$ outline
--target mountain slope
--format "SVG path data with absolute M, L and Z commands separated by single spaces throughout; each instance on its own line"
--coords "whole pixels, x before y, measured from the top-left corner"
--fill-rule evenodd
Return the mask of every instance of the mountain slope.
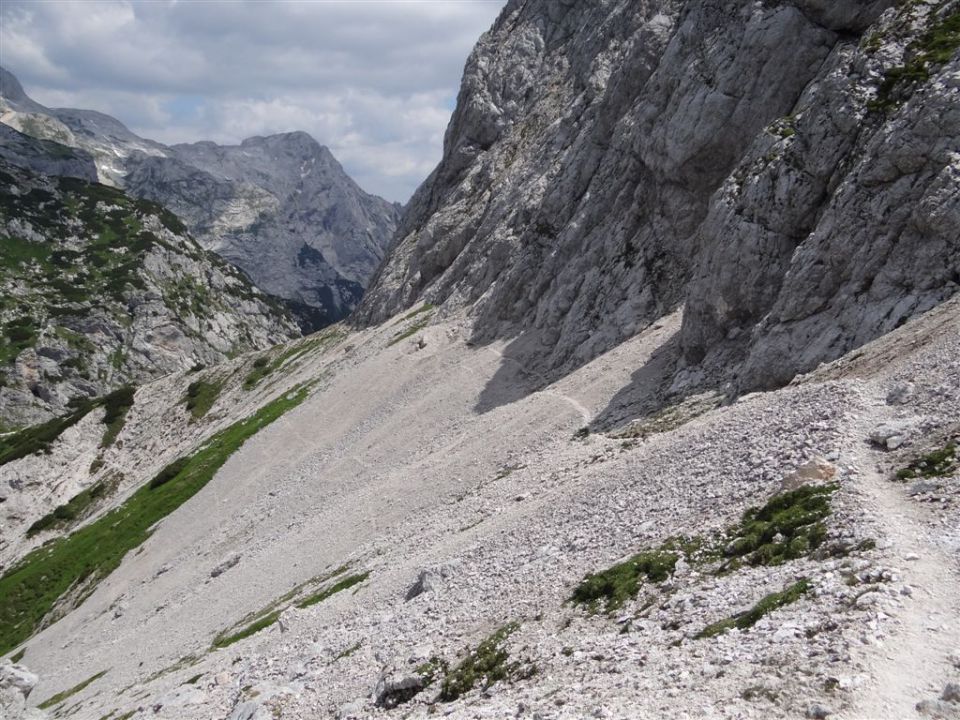
M 512 1 L 471 58 L 441 165 L 418 193 L 354 328 L 343 326 L 194 373 L 172 374 L 139 388 L 112 445 L 102 442 L 109 407 L 94 406 L 37 452 L 12 452 L 50 434 L 34 427 L 1 443 L 0 647 L 41 675 L 29 702 L 81 720 L 330 718 L 867 718 L 954 717 L 958 712 L 960 493 L 960 297 L 951 297 L 956 254 L 957 15 L 954 3 L 783 2 Z
M 960 640 L 955 624 L 957 568 L 950 554 L 958 534 L 954 469 L 908 486 L 890 481 L 895 473 L 944 444 L 956 428 L 957 380 L 958 304 L 955 299 L 792 387 L 742 398 L 729 406 L 652 419 L 611 434 L 577 433 L 630 382 L 631 372 L 674 341 L 682 321 L 678 313 L 541 391 L 481 414 L 475 401 L 499 371 L 506 342 L 471 348 L 465 318 L 452 316 L 403 341 L 417 316 L 361 331 L 336 332 L 204 371 L 198 379 L 222 386 L 206 415 L 193 420 L 184 400 L 197 375 L 170 376 L 140 389 L 115 446 L 98 451 L 102 423 L 94 412 L 53 444 L 51 454 L 25 457 L 0 469 L 10 479 L 52 478 L 67 457 L 104 460 L 92 476 L 82 463 L 62 481 L 10 493 L 3 562 L 7 565 L 41 543 L 131 515 L 172 463 L 218 443 L 209 441 L 272 402 L 310 388 L 303 402 L 250 437 L 189 500 L 161 519 L 148 539 L 136 539 L 118 567 L 83 588 L 81 605 L 15 647 L 42 678 L 30 702 L 45 702 L 82 720 L 129 713 L 175 720 L 227 717 L 345 718 L 511 716 L 521 704 L 531 714 L 617 718 L 717 716 L 804 718 L 819 708 L 849 717 L 909 717 L 918 701 L 933 702 L 954 675 L 949 652 Z M 784 515 L 790 540 L 763 546 L 779 562 L 733 561 L 745 510 L 783 501 L 783 491 L 813 487 L 830 498 L 811 515 Z M 602 592 L 593 607 L 570 602 L 584 582 L 656 551 L 677 553 L 667 576 L 643 577 L 606 613 Z M 120 488 L 84 518 L 25 538 L 23 528 L 113 472 L 121 472 Z M 0 607 L 25 607 L 17 577 L 57 570 L 40 550 L 5 575 Z M 893 421 L 904 443 L 892 452 L 866 440 Z M 502 674 L 488 687 L 470 672 L 470 649 L 476 659 Z M 57 557 L 78 542 L 45 545 Z M 58 616 L 78 601 L 70 594 L 58 606 Z
M 290 320 L 234 268 L 197 246 L 174 215 L 150 202 L 131 198 L 119 190 L 74 178 L 41 176 L 0 160 L 0 219 L 2 251 L 0 308 L 3 421 L 19 424 L 63 411 L 69 399 L 98 396 L 127 382 L 140 382 L 199 363 L 216 363 L 235 353 L 261 348 L 287 339 L 297 332 Z
M 446 138 L 443 160 L 409 205 L 390 254 L 356 317 L 374 323 L 422 299 L 452 309 L 470 307 L 477 341 L 513 337 L 512 355 L 551 380 L 641 330 L 684 302 L 688 309 L 663 387 L 680 391 L 732 381 L 739 390 L 775 386 L 885 332 L 957 292 L 960 258 L 956 143 L 960 134 L 957 97 L 958 3 L 838 2 L 737 3 L 631 2 L 564 3 L 511 1 L 471 56 Z
M 100 181 L 124 189 L 133 196 L 154 200 L 174 211 L 200 243 L 241 268 L 265 292 L 287 301 L 306 331 L 340 320 L 356 306 L 392 235 L 400 207 L 366 193 L 351 180 L 328 150 L 304 133 L 289 133 L 248 139 L 238 146 L 221 146 L 208 142 L 169 147 L 137 136 L 116 119 L 94 111 L 44 107 L 30 99 L 12 74 L 0 67 L 0 122 L 28 135 L 80 149 L 93 157 Z

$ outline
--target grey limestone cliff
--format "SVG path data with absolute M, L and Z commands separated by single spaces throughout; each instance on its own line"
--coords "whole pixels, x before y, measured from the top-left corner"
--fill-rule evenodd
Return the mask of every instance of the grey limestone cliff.
M 593 2 L 512 0 L 469 58 L 441 163 L 412 199 L 390 252 L 357 317 L 374 323 L 422 299 L 448 308 L 467 307 L 474 318 L 474 339 L 515 338 L 511 351 L 545 379 L 578 366 L 684 304 L 686 320 L 673 346 L 674 390 L 706 382 L 730 382 L 739 390 L 777 385 L 902 323 L 957 291 L 960 265 L 960 109 L 960 6 L 955 2 L 915 2 L 896 7 L 890 2 L 795 0 L 769 3 L 608 0 Z
M 299 132 L 248 139 L 238 146 L 223 146 L 208 142 L 171 146 L 171 157 L 133 156 L 124 184 L 134 194 L 156 200 L 176 211 L 191 226 L 201 243 L 244 270 L 260 289 L 291 302 L 309 328 L 339 320 L 355 307 L 381 259 L 399 213 L 398 207 L 365 192 L 352 181 L 329 151 L 305 133 Z

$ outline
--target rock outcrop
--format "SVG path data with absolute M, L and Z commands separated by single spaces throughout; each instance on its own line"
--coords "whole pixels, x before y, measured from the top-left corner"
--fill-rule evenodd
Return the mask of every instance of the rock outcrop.
M 516 338 L 510 350 L 528 369 L 549 379 L 584 363 L 685 303 L 685 320 L 672 359 L 673 390 L 731 380 L 736 390 L 776 386 L 897 326 L 960 290 L 960 163 L 956 151 L 960 129 L 957 48 L 960 44 L 957 2 L 920 2 L 894 8 L 889 1 L 825 3 L 805 0 L 761 4 L 615 0 L 592 3 L 513 0 L 470 56 L 440 165 L 412 198 L 388 258 L 356 317 L 375 323 L 422 299 L 451 309 L 468 306 L 474 319 L 474 339 Z
M 27 699 L 39 680 L 37 676 L 22 665 L 10 663 L 6 661 L 0 663 L 0 716 L 6 720 L 44 720 L 49 716 L 41 710 L 27 707 Z
M 137 383 L 199 364 L 217 363 L 236 353 L 267 347 L 299 334 L 292 320 L 240 272 L 194 242 L 174 215 L 151 202 L 131 198 L 119 190 L 73 178 L 41 176 L 0 160 L 0 224 L 5 240 L 0 276 L 3 300 L 0 304 L 0 419 L 16 425 L 39 420 L 63 411 L 71 399 L 98 396 L 127 382 Z
M 77 178 L 90 182 L 97 182 L 97 169 L 92 156 L 84 151 L 76 148 L 71 148 L 53 141 L 34 138 L 24 134 L 5 124 L 0 123 L 0 158 L 12 164 L 20 166 L 41 174 Z

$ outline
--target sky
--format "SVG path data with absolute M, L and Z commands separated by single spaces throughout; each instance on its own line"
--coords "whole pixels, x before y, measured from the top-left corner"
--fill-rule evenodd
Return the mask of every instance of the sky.
M 440 160 L 443 135 L 456 99 L 464 64 L 478 37 L 490 27 L 506 0 L 38 0 L 1 0 L 0 5 L 0 64 L 18 77 L 28 95 L 43 105 L 97 110 L 116 117 L 137 134 L 168 144 L 206 140 L 232 144 L 253 136 L 303 129 L 329 148 L 364 190 L 404 203 Z

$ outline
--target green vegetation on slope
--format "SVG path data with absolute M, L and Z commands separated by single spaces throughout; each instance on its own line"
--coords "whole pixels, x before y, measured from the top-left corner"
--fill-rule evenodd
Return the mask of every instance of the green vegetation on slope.
M 571 601 L 594 612 L 602 602 L 606 612 L 616 611 L 626 602 L 637 595 L 644 581 L 656 583 L 668 579 L 681 555 L 690 565 L 701 566 L 721 560 L 711 571 L 718 576 L 732 572 L 745 563 L 754 566 L 780 565 L 788 561 L 807 556 L 823 544 L 827 535 L 825 520 L 831 513 L 831 498 L 838 488 L 836 484 L 808 485 L 773 496 L 763 506 L 750 508 L 744 512 L 740 523 L 709 539 L 698 537 L 676 537 L 667 539 L 657 548 L 639 553 L 604 570 L 589 574 L 574 589 Z M 835 549 L 834 554 L 846 554 L 853 550 L 866 550 L 873 547 L 872 541 L 863 541 L 859 545 Z
M 428 303 L 424 303 L 423 305 L 409 312 L 393 323 L 396 325 L 411 319 L 423 313 L 431 311 L 435 309 L 435 305 Z
M 202 418 L 211 408 L 222 391 L 226 378 L 215 378 L 211 380 L 200 379 L 193 382 L 188 386 L 186 398 L 186 407 L 190 412 L 194 420 Z
M 297 603 L 297 607 L 302 609 L 321 602 L 327 599 L 333 595 L 356 585 L 366 580 L 369 575 L 369 571 L 359 574 L 351 575 L 345 578 L 328 588 L 319 591 L 306 597 Z
M 40 452 L 49 452 L 51 444 L 58 439 L 63 432 L 77 423 L 92 409 L 92 405 L 86 404 L 67 415 L 55 418 L 39 425 L 28 427 L 7 435 L 0 437 L 0 466 L 18 459 Z
M 102 422 L 106 427 L 100 446 L 104 448 L 111 446 L 122 429 L 124 425 L 128 411 L 134 404 L 135 387 L 128 385 L 120 388 L 110 393 L 103 398 L 102 402 L 105 412 Z
M 447 672 L 442 682 L 439 699 L 446 702 L 455 700 L 480 684 L 484 690 L 500 681 L 518 679 L 531 676 L 536 670 L 535 666 L 509 661 L 509 655 L 502 645 L 508 637 L 519 629 L 519 623 L 513 622 L 502 627 L 484 640 L 455 667 Z M 433 672 L 441 668 L 432 668 Z
M 584 605 L 593 611 L 603 601 L 605 611 L 612 612 L 618 609 L 629 599 L 636 596 L 644 579 L 657 583 L 667 579 L 674 569 L 679 557 L 673 552 L 655 550 L 638 554 L 605 570 L 587 575 L 576 587 L 571 599 L 574 604 Z
M 295 362 L 314 350 L 327 348 L 334 345 L 345 337 L 346 333 L 339 326 L 332 326 L 309 336 L 301 341 L 296 341 L 277 349 L 271 350 L 255 359 L 251 370 L 245 378 L 243 384 L 244 390 L 252 390 L 263 380 L 279 368 L 289 362 Z
M 299 584 L 261 610 L 248 614 L 237 623 L 215 636 L 212 645 L 213 650 L 223 648 L 248 637 L 272 625 L 279 618 L 280 614 L 290 606 L 291 601 L 299 595 L 308 586 L 327 582 L 347 571 L 349 565 L 345 564 L 333 570 Z M 339 592 L 362 582 L 369 576 L 369 571 L 364 573 L 347 577 L 331 586 L 308 595 L 301 601 L 296 603 L 298 607 L 304 608 L 320 602 Z
M 150 287 L 159 292 L 171 315 L 184 319 L 193 316 L 197 322 L 184 322 L 183 331 L 192 337 L 220 311 L 231 312 L 238 300 L 262 302 L 289 319 L 289 313 L 275 300 L 256 290 L 240 270 L 202 248 L 186 234 L 186 228 L 171 212 L 150 201 L 130 197 L 121 190 L 73 178 L 45 178 L 0 160 L 0 229 L 0 284 L 18 289 L 0 298 L 0 370 L 11 364 L 27 349 L 51 346 L 69 351 L 59 364 L 62 377 L 79 377 L 102 383 L 112 375 L 106 366 L 89 362 L 98 351 L 109 358 L 115 370 L 131 370 L 124 350 L 131 321 L 131 295 Z M 107 339 L 93 346 L 89 319 L 92 312 L 111 327 Z M 203 272 L 214 267 L 232 281 L 212 291 Z M 251 336 L 245 334 L 235 347 L 238 352 L 252 348 Z
M 147 201 L 132 199 L 119 190 L 71 178 L 53 179 L 49 190 L 37 186 L 17 194 L 7 191 L 0 192 L 0 221 L 16 218 L 42 235 L 43 242 L 12 235 L 0 237 L 0 279 L 21 284 L 27 291 L 17 296 L 15 305 L 0 304 L 0 363 L 10 363 L 25 349 L 37 343 L 43 329 L 64 317 L 85 315 L 83 308 L 88 302 L 110 310 L 118 317 L 127 314 L 126 295 L 131 288 L 143 289 L 143 257 L 157 245 L 174 249 L 151 232 L 143 230 L 143 216 L 156 215 L 167 228 L 184 228 L 167 210 Z M 0 188 L 22 185 L 18 179 L 0 170 Z M 185 246 L 178 253 L 200 255 L 199 247 Z M 77 227 L 81 227 L 82 244 L 77 245 Z
M 913 461 L 906 467 L 896 472 L 896 478 L 901 481 L 907 481 L 919 478 L 927 478 L 942 477 L 950 474 L 960 468 L 960 458 L 957 453 L 957 446 L 955 442 L 951 441 L 942 448 L 932 452 Z
M 116 483 L 103 480 L 73 496 L 67 503 L 58 506 L 52 511 L 29 526 L 26 532 L 27 537 L 31 538 L 43 531 L 51 528 L 69 525 L 88 514 L 98 501 L 111 495 L 116 490 Z
M 729 559 L 723 567 L 723 571 L 736 569 L 742 561 L 752 565 L 776 565 L 805 556 L 821 545 L 826 538 L 827 533 L 824 521 L 831 512 L 830 499 L 839 487 L 835 484 L 809 485 L 772 497 L 763 507 L 747 509 L 740 524 L 727 530 L 724 538 L 728 541 L 723 552 Z
M 877 97 L 870 105 L 871 110 L 886 110 L 897 106 L 903 99 L 898 91 L 907 90 L 918 84 L 925 82 L 931 77 L 932 70 L 950 61 L 960 45 L 960 10 L 955 10 L 941 18 L 934 19 L 926 31 L 908 46 L 905 63 L 887 70 L 877 93 Z
M 213 641 L 213 648 L 220 649 L 226 647 L 246 638 L 270 626 L 277 621 L 282 610 L 275 610 L 261 617 L 234 633 L 230 634 L 221 633 L 216 636 Z
M 405 331 L 398 331 L 387 344 L 387 347 L 392 346 L 413 335 L 426 327 L 429 323 L 434 313 L 430 312 L 420 318 L 409 326 Z M 429 309 L 427 308 L 423 308 L 410 314 L 408 317 L 412 317 Z
M 185 458 L 175 474 L 160 485 L 147 484 L 134 493 L 121 505 L 97 520 L 67 536 L 51 542 L 31 552 L 0 578 L 0 654 L 14 647 L 35 632 L 61 598 L 70 593 L 71 606 L 78 606 L 97 584 L 119 565 L 126 553 L 140 545 L 149 537 L 151 528 L 202 489 L 230 456 L 251 436 L 306 399 L 309 387 L 300 387 L 277 398 L 246 419 L 238 422 L 211 437 L 200 449 Z
M 37 707 L 42 710 L 50 708 L 62 702 L 68 698 L 78 693 L 97 680 L 106 674 L 108 670 L 103 670 L 78 684 L 66 690 L 56 694 L 39 704 Z
M 695 638 L 707 638 L 722 634 L 733 628 L 744 629 L 751 627 L 767 614 L 775 610 L 797 601 L 810 589 L 809 579 L 804 578 L 780 592 L 771 593 L 760 600 L 751 608 L 745 612 L 709 625 L 699 632 Z
M 13 433 L 0 437 L 0 465 L 40 452 L 49 452 L 52 444 L 68 429 L 85 417 L 90 411 L 99 406 L 106 408 L 102 422 L 107 426 L 100 447 L 107 447 L 113 442 L 123 426 L 127 412 L 132 405 L 135 388 L 131 386 L 125 386 L 99 399 L 82 399 L 71 402 L 75 409 L 69 414 L 55 418 L 41 424 L 24 428 Z

